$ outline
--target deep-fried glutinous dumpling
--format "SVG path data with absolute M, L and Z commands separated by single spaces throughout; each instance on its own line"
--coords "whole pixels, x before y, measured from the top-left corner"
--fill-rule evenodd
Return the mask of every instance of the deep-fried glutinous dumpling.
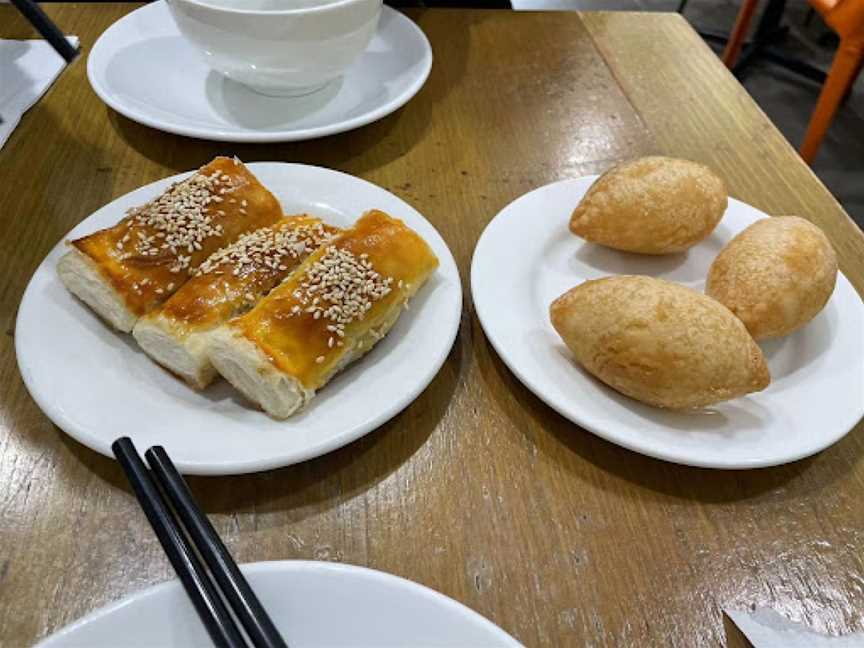
M 834 289 L 838 269 L 835 251 L 826 236 L 819 228 L 803 218 L 788 216 L 760 220 L 739 233 L 719 254 L 710 268 L 705 293 L 722 303 L 741 319 L 753 337 L 757 340 L 785 335 L 805 325 L 823 309 Z
M 591 242 L 624 251 L 657 255 L 683 251 L 708 237 L 722 218 L 727 205 L 727 192 L 723 182 L 711 169 L 691 161 L 652 155 L 625 162 L 607 171 L 595 181 L 573 212 L 570 221 L 570 231 Z
M 723 305 L 696 291 L 673 283 L 649 277 L 624 275 L 584 282 L 555 300 L 550 307 L 551 323 L 582 366 L 600 380 L 623 394 L 653 406 L 676 409 L 702 407 L 764 389 L 770 383 L 770 375 L 762 353 L 741 322 Z

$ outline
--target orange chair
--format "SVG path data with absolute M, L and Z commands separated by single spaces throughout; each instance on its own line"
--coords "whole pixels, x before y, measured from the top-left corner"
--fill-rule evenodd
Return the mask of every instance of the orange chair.
M 861 69 L 864 58 L 864 0 L 808 0 L 815 10 L 819 12 L 825 21 L 840 36 L 840 44 L 821 92 L 799 153 L 808 164 L 812 164 L 820 145 L 841 101 L 850 89 Z M 727 67 L 732 68 L 739 56 L 751 21 L 759 0 L 744 0 L 733 29 L 723 54 L 723 60 Z

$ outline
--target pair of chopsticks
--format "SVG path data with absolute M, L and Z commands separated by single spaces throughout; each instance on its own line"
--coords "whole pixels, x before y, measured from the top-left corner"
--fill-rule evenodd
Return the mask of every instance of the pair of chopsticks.
M 145 465 L 130 438 L 122 437 L 114 442 L 111 447 L 164 550 L 214 644 L 220 648 L 246 648 L 248 644 L 225 602 L 229 605 L 255 648 L 288 648 L 208 519 L 197 506 L 188 487 L 162 446 L 155 446 L 146 451 L 145 455 L 150 471 Z M 203 566 L 199 554 L 209 570 Z
M 71 63 L 79 54 L 79 50 L 70 43 L 54 23 L 33 0 L 10 0 L 19 11 L 47 41 L 64 59 L 67 63 Z

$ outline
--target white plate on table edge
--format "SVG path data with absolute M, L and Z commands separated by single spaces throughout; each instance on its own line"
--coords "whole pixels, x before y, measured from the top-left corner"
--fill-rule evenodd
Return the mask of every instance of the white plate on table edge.
M 424 85 L 432 67 L 432 49 L 421 28 L 402 14 L 384 5 L 376 33 L 366 51 L 341 77 L 320 90 L 304 97 L 278 98 L 261 95 L 210 70 L 202 56 L 180 33 L 164 1 L 160 0 L 135 10 L 112 24 L 97 40 L 88 56 L 87 73 L 92 88 L 104 103 L 133 121 L 170 133 L 218 141 L 247 142 L 281 142 L 311 139 L 355 129 L 387 116 L 407 103 Z
M 462 604 L 427 587 L 391 574 L 352 565 L 310 561 L 274 561 L 245 564 L 240 567 L 290 648 L 319 646 L 366 647 L 398 646 L 516 648 L 522 645 L 491 622 Z M 144 646 L 180 647 L 213 645 L 177 579 L 146 589 L 100 609 L 67 626 L 38 644 L 38 648 Z
M 61 239 L 32 276 L 18 311 L 15 338 L 17 359 L 26 387 L 38 405 L 56 425 L 86 446 L 111 458 L 110 444 L 118 437 L 129 434 L 141 450 L 155 444 L 164 445 L 181 472 L 188 474 L 239 474 L 281 467 L 316 457 L 348 444 L 386 422 L 411 403 L 435 377 L 453 345 L 461 316 L 461 285 L 453 255 L 434 227 L 407 203 L 374 184 L 337 171 L 299 164 L 259 162 L 246 165 L 280 201 L 287 213 L 309 212 L 335 225 L 348 226 L 369 208 L 378 208 L 403 221 L 425 239 L 439 259 L 440 266 L 418 293 L 389 334 L 371 351 L 324 386 L 306 408 L 286 421 L 276 421 L 257 409 L 222 380 L 198 393 L 147 358 L 131 336 L 116 332 L 66 290 L 56 274 L 56 263 L 65 250 Z M 114 200 L 78 224 L 63 240 L 79 237 L 118 222 L 129 207 L 141 205 L 160 194 L 169 184 L 190 175 L 185 173 L 151 183 Z
M 732 469 L 778 465 L 810 456 L 844 437 L 864 414 L 864 304 L 845 276 L 839 272 L 833 295 L 821 313 L 804 328 L 784 338 L 761 343 L 772 375 L 772 384 L 764 391 L 695 412 L 677 412 L 653 408 L 615 392 L 580 368 L 549 322 L 548 307 L 553 299 L 584 280 L 619 274 L 645 274 L 677 282 L 702 292 L 709 267 L 718 252 L 736 234 L 767 214 L 732 198 L 722 221 L 710 237 L 679 256 L 649 256 L 624 253 L 583 241 L 568 231 L 569 215 L 598 175 L 556 182 L 523 195 L 499 212 L 482 233 L 474 252 L 471 271 L 472 300 L 484 331 L 500 358 L 527 388 L 567 419 L 609 441 L 649 456 L 691 466 Z

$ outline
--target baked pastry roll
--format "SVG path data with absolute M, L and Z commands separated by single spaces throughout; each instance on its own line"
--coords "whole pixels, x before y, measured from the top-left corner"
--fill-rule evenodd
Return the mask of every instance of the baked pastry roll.
M 580 364 L 595 377 L 623 394 L 653 406 L 677 409 L 702 407 L 764 389 L 771 380 L 763 354 L 740 321 L 723 305 L 689 288 L 651 277 L 623 275 L 584 282 L 555 300 L 549 308 L 552 324 Z
M 310 215 L 288 217 L 271 226 L 245 234 L 232 244 L 215 252 L 194 271 L 193 276 L 162 305 L 138 320 L 132 333 L 141 347 L 154 360 L 199 389 L 207 386 L 217 375 L 207 353 L 207 333 L 234 317 L 244 313 L 299 266 L 315 249 L 332 238 L 339 231 Z
M 724 215 L 728 200 L 724 183 L 710 168 L 691 161 L 659 156 L 651 156 L 628 161 L 611 168 L 595 181 L 571 215 L 570 231 L 591 242 L 624 251 L 647 254 L 665 254 L 683 251 L 709 236 Z
M 281 207 L 275 198 L 239 160 L 219 156 L 187 179 L 174 184 L 158 197 L 145 205 L 131 209 L 117 225 L 69 242 L 71 250 L 58 262 L 58 273 L 65 286 L 111 325 L 123 332 L 131 331 L 137 319 L 158 306 L 183 285 L 197 266 L 218 249 L 233 242 L 242 234 L 276 222 L 282 215 Z
M 763 219 L 751 225 L 733 238 L 712 263 L 707 280 L 705 293 L 722 303 L 741 319 L 753 337 L 758 340 L 786 335 L 804 326 L 822 310 L 833 292 L 838 270 L 836 254 L 829 240 L 819 228 L 803 218 L 787 216 Z
M 354 226 L 317 250 L 287 279 L 245 315 L 229 322 L 210 334 L 210 358 L 217 370 L 241 392 L 275 418 L 286 418 L 306 404 L 338 371 L 370 350 L 396 322 L 402 309 L 437 267 L 438 260 L 425 241 L 402 222 L 374 209 L 361 217 Z

